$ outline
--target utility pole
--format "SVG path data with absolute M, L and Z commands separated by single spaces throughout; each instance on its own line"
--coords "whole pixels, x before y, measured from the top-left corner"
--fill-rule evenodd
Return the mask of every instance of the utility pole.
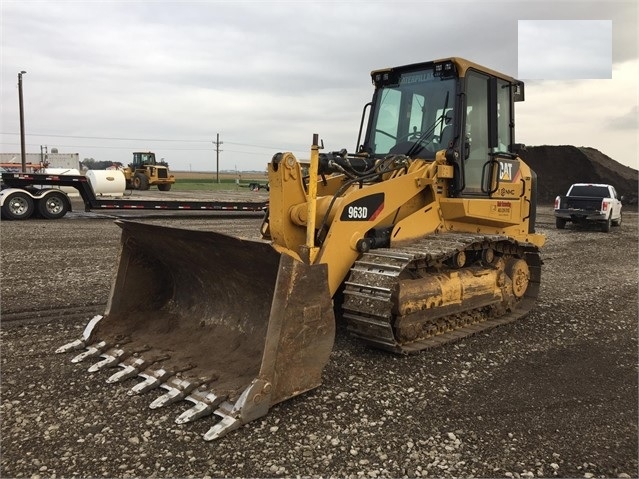
M 219 140 L 219 132 L 216 136 L 216 141 L 212 143 L 216 146 L 216 181 L 219 185 L 220 182 L 219 175 L 219 153 L 224 150 L 220 150 L 220 145 L 224 143 Z
M 20 125 L 21 147 L 21 160 L 22 172 L 26 172 L 26 159 L 25 142 L 24 119 L 23 97 L 22 80 L 22 75 L 27 73 L 25 71 L 20 71 L 18 74 L 18 80 L 19 102 Z

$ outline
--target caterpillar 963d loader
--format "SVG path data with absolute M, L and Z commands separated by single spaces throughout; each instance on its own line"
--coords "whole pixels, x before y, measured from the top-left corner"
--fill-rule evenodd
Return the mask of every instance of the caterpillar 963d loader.
M 320 153 L 317 134 L 313 138 L 309 165 L 301 165 L 292 153 L 277 153 L 268 164 L 270 199 L 261 242 L 244 240 L 213 232 L 194 231 L 121 221 L 123 246 L 106 313 L 91 319 L 81 338 L 60 348 L 59 352 L 84 349 L 73 361 L 93 357 L 100 358 L 90 369 L 119 368 L 106 381 L 115 382 L 139 376 L 129 394 L 139 394 L 158 387 L 164 391 L 149 405 L 153 408 L 183 400 L 194 404 L 176 418 L 179 424 L 205 416 L 214 424 L 203 437 L 212 440 L 267 413 L 272 405 L 318 386 L 333 345 L 336 319 L 346 321 L 349 332 L 371 345 L 398 353 L 410 353 L 451 341 L 513 320 L 527 313 L 535 302 L 540 284 L 542 234 L 535 234 L 536 176 L 518 156 L 514 135 L 514 103 L 523 100 L 523 82 L 458 58 L 373 71 L 374 96 L 363 112 L 357 151 Z

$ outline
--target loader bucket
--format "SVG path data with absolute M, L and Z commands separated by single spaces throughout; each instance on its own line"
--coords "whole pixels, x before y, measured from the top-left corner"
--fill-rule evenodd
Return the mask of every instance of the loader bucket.
M 153 408 L 184 400 L 194 404 L 175 419 L 179 424 L 210 415 L 218 420 L 204 436 L 206 440 L 216 439 L 250 421 L 266 414 L 271 406 L 320 385 L 322 371 L 328 360 L 334 340 L 335 324 L 325 265 L 307 265 L 286 254 L 278 253 L 269 243 L 244 240 L 218 233 L 173 228 L 133 222 L 118 221 L 122 234 L 119 263 L 105 314 L 91 319 L 80 339 L 59 348 L 57 352 L 85 348 L 72 361 L 77 362 L 89 357 L 100 357 L 88 370 L 92 372 L 113 367 L 119 368 L 106 382 L 116 382 L 138 376 L 144 378 L 128 394 L 140 394 L 159 387 L 166 391 L 149 405 Z

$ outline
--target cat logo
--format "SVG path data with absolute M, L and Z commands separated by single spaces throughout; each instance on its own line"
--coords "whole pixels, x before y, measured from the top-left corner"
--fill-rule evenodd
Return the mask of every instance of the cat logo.
M 508 162 L 504 162 L 500 161 L 499 164 L 499 177 L 501 181 L 512 181 L 513 176 L 512 175 L 512 163 Z
M 521 180 L 521 173 L 518 161 L 510 161 L 504 160 L 499 162 L 499 181 L 507 183 L 519 183 Z

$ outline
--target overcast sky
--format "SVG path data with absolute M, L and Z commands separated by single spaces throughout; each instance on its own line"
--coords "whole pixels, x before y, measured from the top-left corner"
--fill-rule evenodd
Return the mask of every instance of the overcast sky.
M 520 78 L 545 80 L 594 79 L 612 79 L 612 20 L 518 20 L 518 74 Z
M 264 170 L 274 151 L 292 151 L 301 158 L 307 158 L 313 132 L 319 134 L 328 150 L 354 150 L 363 106 L 372 97 L 370 70 L 458 55 L 526 81 L 526 102 L 517 104 L 517 141 L 532 145 L 569 145 L 594 147 L 623 164 L 638 169 L 638 86 L 639 70 L 636 2 L 517 1 L 279 1 L 120 2 L 0 1 L 1 78 L 0 152 L 20 152 L 17 75 L 22 69 L 27 152 L 39 153 L 41 146 L 79 154 L 81 158 L 130 162 L 132 151 L 151 150 L 177 170 L 216 170 L 215 139 L 220 134 L 220 169 Z

